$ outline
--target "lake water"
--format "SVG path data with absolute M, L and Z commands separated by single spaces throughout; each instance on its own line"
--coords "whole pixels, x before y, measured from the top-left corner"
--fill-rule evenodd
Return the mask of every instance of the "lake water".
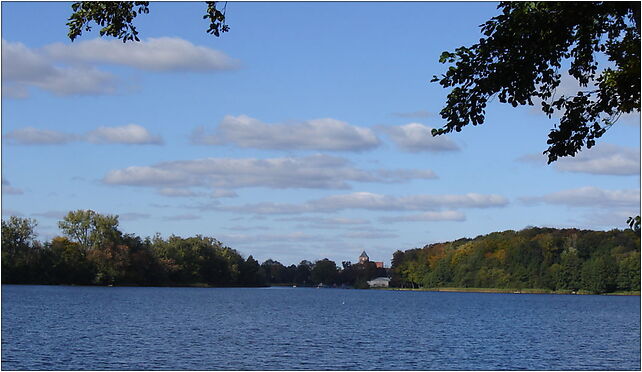
M 461 293 L 291 288 L 179 288 L 24 286 L 2 285 L 2 369 L 57 370 L 145 370 L 149 369 L 194 370 L 301 370 L 456 370 L 547 369 L 640 370 L 640 297 Z

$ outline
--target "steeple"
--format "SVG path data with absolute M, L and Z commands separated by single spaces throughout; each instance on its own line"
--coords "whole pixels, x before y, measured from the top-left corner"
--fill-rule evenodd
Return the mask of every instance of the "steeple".
M 369 258 L 365 251 L 366 250 L 364 250 L 359 257 L 359 263 L 369 262 Z

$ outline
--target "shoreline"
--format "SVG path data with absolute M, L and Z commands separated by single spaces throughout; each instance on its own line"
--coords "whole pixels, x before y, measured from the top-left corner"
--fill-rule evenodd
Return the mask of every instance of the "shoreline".
M 562 290 L 554 291 L 546 289 L 527 288 L 523 289 L 491 288 L 442 287 L 440 288 L 404 288 L 389 287 L 385 288 L 367 288 L 371 290 L 399 291 L 438 292 L 463 293 L 493 293 L 516 294 L 543 294 L 566 295 L 595 295 L 618 296 L 641 296 L 641 291 L 622 291 L 598 294 L 582 290 L 575 292 L 567 290 Z M 22 285 L 45 286 L 95 287 L 119 287 L 124 288 L 128 287 L 165 288 L 273 288 L 292 288 L 292 286 L 283 284 L 258 286 L 224 286 L 210 285 L 203 283 L 197 283 L 177 285 L 140 285 L 132 284 L 110 285 L 100 285 L 92 284 L 88 285 L 74 284 L 52 284 L 2 283 L 2 285 Z M 318 288 L 314 286 L 299 286 L 293 288 Z M 323 289 L 356 289 L 354 288 L 335 288 L 329 287 Z
M 598 295 L 621 296 L 641 296 L 641 291 L 621 291 L 597 294 L 588 291 L 582 290 L 576 292 L 568 290 L 559 290 L 555 291 L 546 289 L 537 289 L 531 288 L 519 289 L 497 288 L 476 288 L 454 287 L 430 288 L 378 288 L 377 289 L 393 291 L 410 291 L 433 292 L 471 293 L 494 293 L 517 294 L 543 294 L 566 295 Z

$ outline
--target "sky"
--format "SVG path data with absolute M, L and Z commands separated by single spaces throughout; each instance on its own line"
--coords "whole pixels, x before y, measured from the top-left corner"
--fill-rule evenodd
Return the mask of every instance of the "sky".
M 495 101 L 488 105 L 485 124 L 433 139 L 429 129 L 444 126 L 439 114 L 448 91 L 429 81 L 448 67 L 437 62 L 441 52 L 477 42 L 481 36 L 478 26 L 498 13 L 495 2 L 366 3 L 228 2 L 226 14 L 230 31 L 218 38 L 206 33 L 205 3 L 151 3 L 150 12 L 135 19 L 141 43 L 126 43 L 98 35 L 97 28 L 70 42 L 65 24 L 71 13 L 70 2 L 2 2 L 2 215 L 36 218 L 41 241 L 61 234 L 56 224 L 69 211 L 80 209 L 119 215 L 120 230 L 140 236 L 210 236 L 262 262 L 270 257 L 287 265 L 326 258 L 354 262 L 364 249 L 372 260 L 390 263 L 393 252 L 498 231 L 519 230 L 529 226 L 605 230 L 626 228 L 626 218 L 640 213 L 640 115 L 625 115 L 590 149 L 547 166 L 545 155 L 547 135 L 556 122 L 533 107 L 514 107 Z M 573 90 L 572 79 L 566 79 L 560 89 Z

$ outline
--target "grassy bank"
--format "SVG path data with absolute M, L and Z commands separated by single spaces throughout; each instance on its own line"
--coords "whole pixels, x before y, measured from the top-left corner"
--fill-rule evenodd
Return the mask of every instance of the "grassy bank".
M 581 290 L 576 292 L 574 292 L 567 290 L 559 290 L 555 291 L 548 289 L 531 288 L 523 289 L 495 288 L 472 288 L 444 287 L 442 288 L 381 288 L 385 290 L 408 291 L 419 291 L 442 292 L 461 292 L 484 293 L 506 293 L 529 294 L 578 294 L 580 295 L 595 294 L 588 291 Z M 621 292 L 605 293 L 605 295 L 635 295 L 640 296 L 640 291 L 619 291 Z

